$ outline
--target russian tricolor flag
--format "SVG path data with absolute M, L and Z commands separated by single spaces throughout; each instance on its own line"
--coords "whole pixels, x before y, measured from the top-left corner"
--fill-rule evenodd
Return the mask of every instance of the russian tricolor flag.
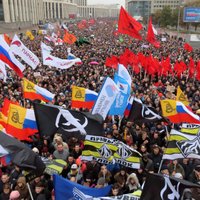
M 199 116 L 195 114 L 191 111 L 181 102 L 178 102 L 177 100 L 176 105 L 176 109 L 178 116 L 176 117 L 180 120 L 178 121 L 184 122 L 196 124 L 200 124 L 200 118 Z
M 44 88 L 40 87 L 32 82 L 24 78 L 23 79 L 23 84 L 24 98 L 32 100 L 36 100 L 37 99 L 41 100 L 45 102 L 49 102 L 52 101 L 55 95 L 50 92 Z
M 5 64 L 16 72 L 19 77 L 23 77 L 23 73 L 22 73 L 25 68 L 14 56 L 14 54 L 10 53 L 9 52 L 10 48 L 2 36 L 0 36 L 0 60 L 5 63 Z
M 124 113 L 124 116 L 127 117 L 129 116 L 131 108 L 133 103 L 134 97 L 131 96 L 129 99 L 127 106 Z

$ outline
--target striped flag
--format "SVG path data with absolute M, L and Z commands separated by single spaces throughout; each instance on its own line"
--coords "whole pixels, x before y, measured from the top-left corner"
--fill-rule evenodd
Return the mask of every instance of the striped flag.
M 44 88 L 41 87 L 28 80 L 24 78 L 23 79 L 23 90 L 24 94 L 23 92 L 24 98 L 26 98 L 32 100 L 38 99 L 44 101 L 44 102 L 48 102 L 52 101 L 55 95 L 50 92 Z
M 170 135 L 168 143 L 168 145 L 163 156 L 163 159 L 167 159 L 172 160 L 180 158 L 195 158 L 200 159 L 200 141 L 199 130 L 198 133 L 194 132 L 188 132 L 186 133 L 177 131 L 173 129 L 172 128 Z
M 74 108 L 83 108 L 92 109 L 92 108 L 94 104 L 97 99 L 98 95 L 99 94 L 91 90 L 85 88 L 74 86 L 72 86 L 72 98 L 71 107 Z
M 109 139 L 104 137 L 98 136 L 87 135 L 85 138 L 84 145 L 84 149 L 82 152 L 82 160 L 91 160 L 93 159 L 101 163 L 108 164 L 112 164 L 117 163 L 125 166 L 130 168 L 139 169 L 140 167 L 140 157 L 141 157 L 140 153 L 130 147 L 122 142 L 115 139 Z

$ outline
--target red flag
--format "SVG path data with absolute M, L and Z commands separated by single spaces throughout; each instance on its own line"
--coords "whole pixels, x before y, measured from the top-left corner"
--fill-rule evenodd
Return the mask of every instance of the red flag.
M 190 57 L 189 70 L 189 77 L 192 78 L 194 76 L 195 72 L 195 65 L 194 61 L 192 57 Z
M 90 19 L 88 22 L 88 24 L 93 25 L 95 24 L 95 20 L 94 19 Z
M 123 66 L 128 67 L 128 65 L 132 65 L 134 61 L 133 58 L 134 60 L 134 53 L 132 52 L 127 48 L 126 48 L 123 54 L 120 55 L 119 59 L 119 63 L 125 65 Z
M 148 31 L 146 40 L 157 48 L 160 48 L 160 44 L 156 39 L 153 29 L 152 23 L 152 19 L 150 16 L 148 27 Z
M 110 56 L 112 57 L 107 57 L 106 59 L 106 63 L 104 64 L 108 67 L 112 67 L 111 68 L 117 69 L 118 63 L 119 62 L 118 57 L 114 56 Z
M 196 67 L 196 73 L 197 71 L 196 76 L 196 78 L 199 82 L 200 80 L 200 60 L 199 60 Z
M 161 65 L 162 66 L 160 75 L 163 76 L 161 75 L 166 76 L 170 73 L 172 73 L 172 71 L 170 61 L 170 57 L 168 56 L 165 60 L 163 59 L 162 58 Z
M 82 20 L 82 21 L 77 24 L 79 25 L 77 25 L 79 29 L 83 29 L 87 27 L 87 21 L 86 20 Z
M 130 16 L 126 10 L 122 7 L 121 6 L 120 13 L 118 23 L 118 32 L 124 34 L 126 34 L 134 38 L 141 40 L 142 38 L 140 34 L 139 35 L 139 31 L 142 29 L 142 25 L 132 17 Z
M 72 44 L 76 42 L 77 40 L 76 36 L 72 34 L 68 33 L 70 32 L 65 31 L 65 34 L 63 40 L 65 43 Z
M 193 51 L 193 47 L 187 43 L 184 44 L 184 49 L 189 52 Z

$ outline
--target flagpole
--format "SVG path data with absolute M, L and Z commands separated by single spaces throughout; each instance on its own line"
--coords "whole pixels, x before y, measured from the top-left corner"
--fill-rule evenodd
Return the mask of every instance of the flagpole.
M 32 200 L 34 200 L 30 187 L 29 183 L 27 183 L 27 185 L 31 199 Z
M 162 165 L 163 165 L 163 159 L 162 159 L 159 166 L 158 173 L 160 173 Z

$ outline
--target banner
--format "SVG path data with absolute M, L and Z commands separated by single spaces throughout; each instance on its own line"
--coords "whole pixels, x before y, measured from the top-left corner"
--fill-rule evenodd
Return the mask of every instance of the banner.
M 69 59 L 63 59 L 50 55 L 48 51 L 44 51 L 44 50 L 42 51 L 43 63 L 45 65 L 47 65 L 61 69 L 68 69 L 74 65 L 75 63 L 80 62 L 81 62 L 81 59 L 79 58 L 72 59 L 68 60 Z
M 22 60 L 23 60 L 34 69 L 38 66 L 40 62 L 37 56 L 28 49 L 21 41 L 18 37 L 19 36 L 15 35 L 10 46 L 10 51 L 15 55 L 16 55 L 20 56 Z
M 130 168 L 139 169 L 140 167 L 140 160 L 141 154 L 132 148 L 120 141 L 115 139 L 111 139 L 99 136 L 86 135 L 84 143 L 84 149 L 82 152 L 82 160 L 90 160 L 94 159 L 98 162 L 105 164 L 112 164 L 117 163 Z

